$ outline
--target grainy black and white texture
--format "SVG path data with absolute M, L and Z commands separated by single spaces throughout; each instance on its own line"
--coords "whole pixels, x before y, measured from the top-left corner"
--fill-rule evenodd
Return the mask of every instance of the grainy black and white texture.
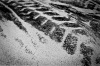
M 77 48 L 77 44 L 78 38 L 75 36 L 71 36 L 73 35 L 69 33 L 65 39 L 63 46 L 63 47 L 66 51 L 68 54 L 73 55 L 75 54 Z
M 65 0 L 67 1 L 61 0 L 49 0 L 44 2 L 46 2 L 46 6 L 45 4 L 41 2 L 43 0 L 1 0 L 0 3 L 0 48 L 4 51 L 4 55 L 7 56 L 3 58 L 2 51 L 0 54 L 0 65 L 18 65 L 16 64 L 23 65 L 31 65 L 31 64 L 35 66 L 95 66 L 100 65 L 100 54 L 99 50 L 100 46 L 100 23 L 99 25 L 100 19 L 100 5 L 99 0 Z M 8 60 L 3 60 L 6 59 Z

